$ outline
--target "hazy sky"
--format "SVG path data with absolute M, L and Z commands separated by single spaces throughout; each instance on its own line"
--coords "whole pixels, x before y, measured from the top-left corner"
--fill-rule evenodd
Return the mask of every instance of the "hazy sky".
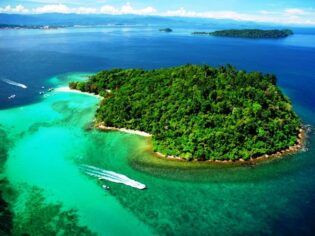
M 28 13 L 26 14 L 54 12 L 67 13 L 94 14 L 128 14 L 151 15 L 174 16 L 200 17 L 211 18 L 225 19 L 246 20 L 262 22 L 283 23 L 302 24 L 315 25 L 315 0 L 135 0 L 133 1 L 119 0 L 25 0 L 0 0 L 0 12 L 7 13 Z

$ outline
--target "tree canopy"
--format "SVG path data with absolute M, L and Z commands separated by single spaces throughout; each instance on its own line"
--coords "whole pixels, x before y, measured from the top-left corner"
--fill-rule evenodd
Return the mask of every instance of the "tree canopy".
M 163 28 L 158 30 L 161 32 L 167 32 L 168 33 L 174 31 L 170 28 Z
M 242 70 L 237 70 L 230 65 L 223 67 L 214 68 L 207 65 L 186 65 L 177 67 L 150 70 L 138 69 L 116 69 L 100 72 L 92 76 L 85 82 L 70 82 L 71 88 L 98 94 L 104 97 L 96 115 L 97 121 L 104 122 L 106 126 L 139 130 L 151 133 L 154 151 L 158 151 L 166 155 L 173 155 L 189 159 L 208 160 L 232 160 L 253 158 L 266 154 L 271 154 L 295 144 L 297 140 L 300 125 L 300 121 L 295 113 L 289 100 L 276 85 L 276 79 L 274 75 L 252 72 L 248 73 Z
M 222 37 L 226 37 L 247 38 L 253 38 L 257 39 L 262 38 L 283 38 L 293 34 L 293 31 L 288 29 L 282 30 L 270 30 L 250 29 L 240 29 L 242 30 L 235 29 L 231 29 L 229 30 L 223 30 L 211 32 L 193 32 L 193 34 L 200 35 L 210 35 Z

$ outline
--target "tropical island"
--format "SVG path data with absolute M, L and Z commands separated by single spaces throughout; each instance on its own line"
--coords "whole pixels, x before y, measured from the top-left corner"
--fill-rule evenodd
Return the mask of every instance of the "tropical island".
M 174 31 L 170 28 L 162 28 L 164 29 L 159 29 L 160 32 L 164 32 L 169 33 Z
M 198 35 L 209 35 L 221 37 L 225 37 L 244 38 L 260 39 L 267 38 L 271 39 L 284 38 L 293 35 L 293 31 L 288 29 L 282 30 L 270 30 L 250 29 L 244 29 L 240 30 L 234 29 L 230 29 L 232 30 L 223 30 L 211 32 L 194 32 L 191 34 Z
M 187 65 L 178 67 L 149 70 L 139 69 L 114 69 L 100 72 L 92 76 L 85 82 L 72 82 L 68 85 L 73 89 L 98 94 L 104 97 L 96 114 L 97 123 L 105 126 L 143 131 L 151 134 L 154 151 L 164 155 L 184 158 L 188 160 L 247 160 L 258 157 L 271 155 L 280 151 L 299 148 L 301 143 L 300 139 L 301 125 L 300 120 L 292 108 L 291 102 L 276 85 L 276 76 L 269 74 L 264 74 L 257 72 L 248 72 L 236 69 L 230 65 L 214 68 L 207 65 Z

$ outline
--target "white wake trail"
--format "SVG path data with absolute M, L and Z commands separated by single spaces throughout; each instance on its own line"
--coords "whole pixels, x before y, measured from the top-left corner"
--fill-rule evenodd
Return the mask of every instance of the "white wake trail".
M 7 79 L 1 79 L 2 81 L 6 83 L 11 85 L 20 87 L 25 89 L 28 87 L 24 84 L 20 83 Z
M 126 176 L 121 174 L 116 173 L 116 172 L 104 170 L 93 166 L 87 165 L 82 165 L 80 168 L 88 175 L 101 179 L 117 183 L 119 183 L 133 187 L 139 189 L 145 189 L 146 187 L 145 185 L 137 181 L 133 180 Z

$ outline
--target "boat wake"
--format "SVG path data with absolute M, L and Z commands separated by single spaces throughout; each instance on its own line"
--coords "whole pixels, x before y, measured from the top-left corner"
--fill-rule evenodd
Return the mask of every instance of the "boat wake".
M 27 87 L 27 86 L 21 83 L 16 82 L 8 79 L 1 79 L 2 81 L 8 84 L 19 87 L 26 89 Z
M 102 180 L 105 180 L 113 182 L 122 184 L 133 187 L 139 189 L 145 189 L 146 187 L 145 185 L 141 183 L 131 179 L 124 175 L 116 173 L 116 172 L 104 170 L 93 166 L 87 165 L 83 165 L 79 168 L 88 175 L 95 177 Z

